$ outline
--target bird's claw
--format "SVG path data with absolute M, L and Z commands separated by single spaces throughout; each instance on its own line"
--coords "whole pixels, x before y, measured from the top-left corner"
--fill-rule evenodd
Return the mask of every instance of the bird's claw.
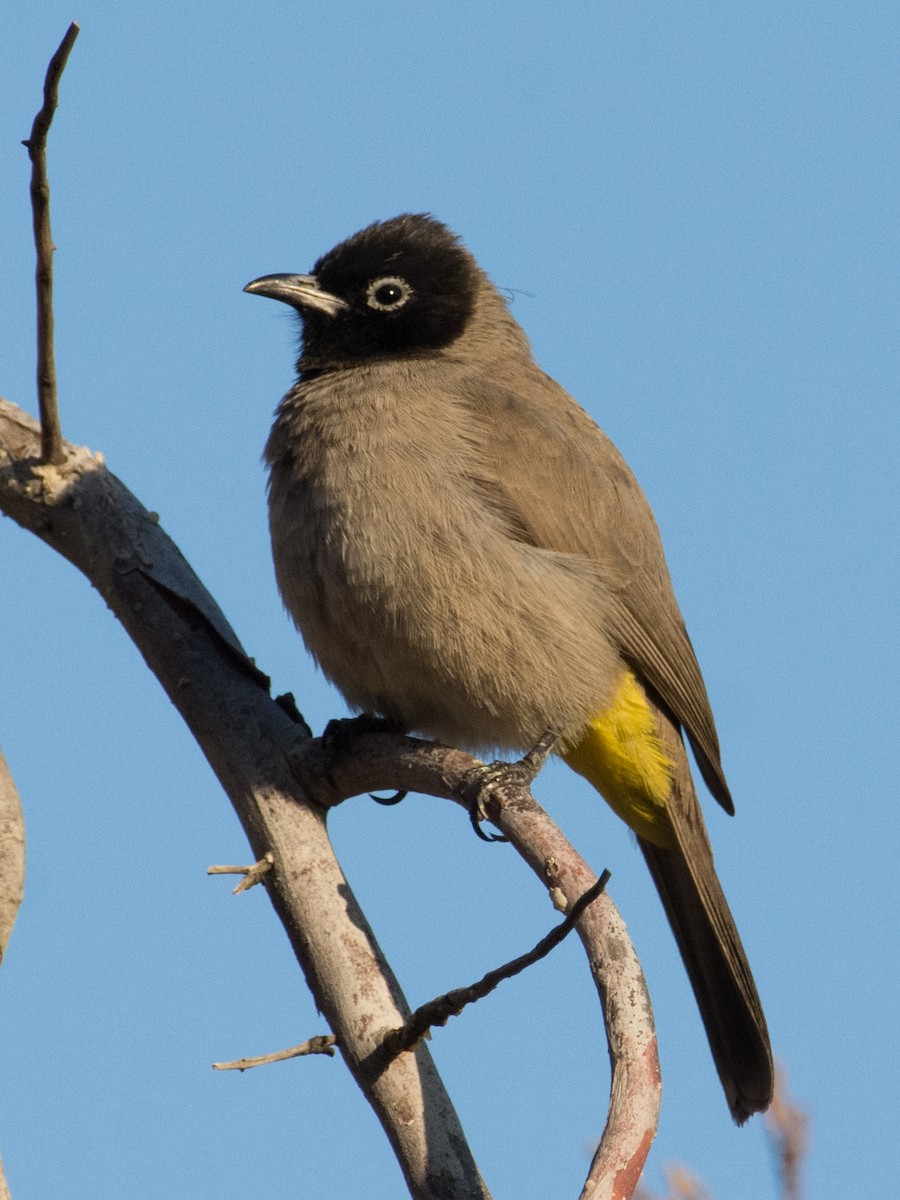
M 401 803 L 409 794 L 407 789 L 404 789 L 396 791 L 393 795 L 382 797 L 372 793 L 368 793 L 369 797 L 378 804 L 384 806 L 392 806 Z
M 481 826 L 484 821 L 490 820 L 485 807 L 487 798 L 498 788 L 511 786 L 529 788 L 531 784 L 558 740 L 558 734 L 551 730 L 544 734 L 525 756 L 514 762 L 500 760 L 473 768 L 466 781 L 465 796 L 467 800 L 471 825 L 480 840 L 491 842 L 510 840 L 503 835 L 485 833 Z

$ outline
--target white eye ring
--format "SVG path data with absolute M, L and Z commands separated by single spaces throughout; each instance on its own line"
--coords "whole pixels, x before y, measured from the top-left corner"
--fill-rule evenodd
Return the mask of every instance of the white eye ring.
M 400 277 L 390 276 L 377 278 L 368 285 L 366 296 L 368 306 L 380 311 L 390 312 L 395 311 L 403 307 L 413 295 L 413 290 L 407 282 Z

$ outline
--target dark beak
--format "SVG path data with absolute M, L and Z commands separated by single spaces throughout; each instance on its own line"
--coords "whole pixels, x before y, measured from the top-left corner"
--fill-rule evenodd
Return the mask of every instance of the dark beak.
M 321 289 L 315 276 L 310 275 L 273 274 L 256 279 L 246 285 L 243 291 L 264 296 L 284 302 L 299 310 L 312 309 L 332 317 L 349 306 L 343 299 Z

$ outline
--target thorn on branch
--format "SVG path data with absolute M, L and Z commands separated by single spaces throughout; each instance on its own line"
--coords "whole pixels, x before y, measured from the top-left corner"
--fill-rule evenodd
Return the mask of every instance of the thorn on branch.
M 532 950 L 489 972 L 479 981 L 468 986 L 455 989 L 430 1001 L 416 1010 L 403 1026 L 390 1032 L 385 1038 L 384 1048 L 390 1058 L 414 1048 L 417 1043 L 428 1035 L 433 1025 L 445 1026 L 450 1017 L 459 1015 L 467 1005 L 485 997 L 503 981 L 513 977 L 549 954 L 571 932 L 586 909 L 603 891 L 610 877 L 609 871 L 604 871 L 599 879 L 576 900 L 564 920 L 540 940 Z
M 58 410 L 54 346 L 53 281 L 53 244 L 50 220 L 46 148 L 47 135 L 58 103 L 59 82 L 74 43 L 80 31 L 77 23 L 72 22 L 49 64 L 45 77 L 42 106 L 35 117 L 29 139 L 23 140 L 32 164 L 30 191 L 36 252 L 37 332 L 37 385 L 41 430 L 42 461 L 59 466 L 65 459 Z
M 272 868 L 274 864 L 274 856 L 270 851 L 264 856 L 251 866 L 231 865 L 211 865 L 207 870 L 207 875 L 239 874 L 244 876 L 241 882 L 232 890 L 232 894 L 239 894 L 262 882 L 263 878 Z
M 255 1067 L 298 1057 L 318 1054 L 333 1057 L 335 1053 L 336 1038 L 332 1035 L 318 1035 L 296 1046 L 269 1054 L 226 1062 L 216 1062 L 212 1064 L 214 1070 L 238 1070 L 242 1072 Z

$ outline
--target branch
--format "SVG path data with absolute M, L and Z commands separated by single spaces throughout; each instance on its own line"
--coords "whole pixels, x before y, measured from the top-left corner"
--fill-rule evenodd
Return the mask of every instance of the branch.
M 391 1057 L 412 1049 L 436 1025 L 444 1026 L 451 1016 L 459 1015 L 467 1005 L 487 996 L 502 982 L 517 975 L 549 954 L 571 931 L 584 910 L 603 890 L 609 878 L 609 872 L 604 872 L 596 884 L 578 900 L 564 920 L 540 940 L 532 950 L 488 973 L 477 983 L 453 990 L 419 1007 L 402 1027 L 388 1034 L 384 1044 Z M 215 1070 L 241 1070 L 312 1054 L 333 1054 L 336 1040 L 333 1036 L 317 1036 L 291 1048 L 261 1056 L 212 1064 Z M 246 873 L 250 868 L 220 866 L 207 869 L 209 874 Z
M 471 805 L 474 773 L 484 766 L 459 750 L 390 735 L 368 733 L 357 739 L 352 760 L 343 749 L 343 775 L 288 706 L 277 703 L 217 606 L 158 523 L 105 467 L 101 458 L 61 440 L 53 345 L 52 254 L 46 157 L 47 134 L 57 105 L 59 81 L 78 31 L 73 22 L 47 69 L 43 102 L 26 144 L 32 164 L 31 190 L 37 260 L 39 425 L 14 406 L 0 400 L 0 508 L 80 568 L 118 617 L 186 722 L 229 796 L 258 861 L 273 867 L 260 873 L 318 1006 L 334 1031 L 334 1040 L 388 1135 L 414 1200 L 477 1200 L 488 1196 L 431 1058 L 423 1044 L 390 1052 L 385 1034 L 409 1022 L 409 1008 L 339 867 L 325 829 L 326 809 L 351 795 L 381 787 L 410 788 Z M 608 1121 L 581 1198 L 623 1200 L 632 1194 L 654 1134 L 660 1087 L 653 1020 L 643 976 L 621 919 L 607 895 L 586 904 L 602 886 L 531 796 L 521 778 L 482 789 L 477 805 L 532 866 L 561 907 L 568 908 L 582 938 L 603 1006 L 613 1070 Z M 327 1037 L 298 1048 L 292 1053 L 329 1051 Z
M 393 1058 L 384 1047 L 386 1033 L 405 1024 L 411 1012 L 340 870 L 325 828 L 326 810 L 347 797 L 375 789 L 412 790 L 454 800 L 468 809 L 479 761 L 460 750 L 397 735 L 370 732 L 331 740 L 312 739 L 264 689 L 264 677 L 253 667 L 217 606 L 159 525 L 95 455 L 67 443 L 64 468 L 41 464 L 37 422 L 7 402 L 0 401 L 0 508 L 82 569 L 120 620 L 187 723 L 232 801 L 258 861 L 271 852 L 275 864 L 264 880 L 318 1006 L 331 1027 L 350 1070 L 382 1122 L 414 1197 L 468 1200 L 487 1195 L 447 1096 L 424 1044 Z M 581 916 L 578 926 L 604 1010 L 612 1069 L 609 1115 L 582 1197 L 628 1197 L 632 1192 L 655 1133 L 660 1087 L 652 1013 L 641 968 L 618 911 L 605 893 Z M 480 806 L 567 909 L 596 882 L 596 878 L 522 784 L 485 787 Z
M 609 1107 L 605 1127 L 580 1200 L 625 1200 L 633 1194 L 656 1131 L 661 1097 L 661 1084 L 656 1037 L 650 1001 L 642 969 L 622 918 L 606 893 L 589 906 L 577 924 L 603 1008 L 612 1072 Z M 325 808 L 349 796 L 380 789 L 411 790 L 454 800 L 468 809 L 472 801 L 472 781 L 482 764 L 461 750 L 398 735 L 363 732 L 357 738 L 315 739 L 297 744 L 293 766 L 305 789 Z M 487 783 L 478 805 L 550 889 L 569 909 L 597 881 L 594 874 L 523 785 L 494 786 Z
M 16 787 L 2 752 L 0 752 L 0 961 L 1 963 L 24 895 L 25 867 L 25 833 L 23 813 Z M 0 1162 L 0 1200 L 11 1200 L 2 1162 Z
M 218 607 L 160 526 L 96 455 L 67 443 L 62 468 L 42 464 L 38 423 L 16 407 L 0 399 L 0 508 L 67 558 L 86 575 L 121 622 L 191 730 L 233 804 L 257 861 L 271 852 L 275 863 L 264 882 L 318 1007 L 336 1036 L 346 1064 L 383 1125 L 415 1200 L 475 1200 L 488 1196 L 453 1108 L 425 1045 L 389 1061 L 380 1046 L 387 1031 L 404 1023 L 411 1011 L 341 870 L 326 832 L 326 814 L 299 785 L 288 764 L 297 742 L 305 741 L 304 730 L 271 697 Z
M 50 195 L 46 159 L 47 136 L 57 107 L 59 82 L 72 48 L 80 30 L 78 24 L 73 21 L 49 64 L 45 77 L 42 107 L 35 116 L 30 137 L 21 143 L 27 148 L 32 165 L 30 189 L 36 252 L 37 332 L 37 384 L 39 408 L 41 419 L 41 457 L 44 462 L 59 465 L 63 460 L 63 448 L 57 401 L 57 383 L 54 346 L 53 277 L 53 243 L 50 220 L 49 199 Z
M 0 962 L 3 957 L 24 893 L 25 871 L 25 829 L 21 803 L 12 777 L 2 753 L 0 753 Z

